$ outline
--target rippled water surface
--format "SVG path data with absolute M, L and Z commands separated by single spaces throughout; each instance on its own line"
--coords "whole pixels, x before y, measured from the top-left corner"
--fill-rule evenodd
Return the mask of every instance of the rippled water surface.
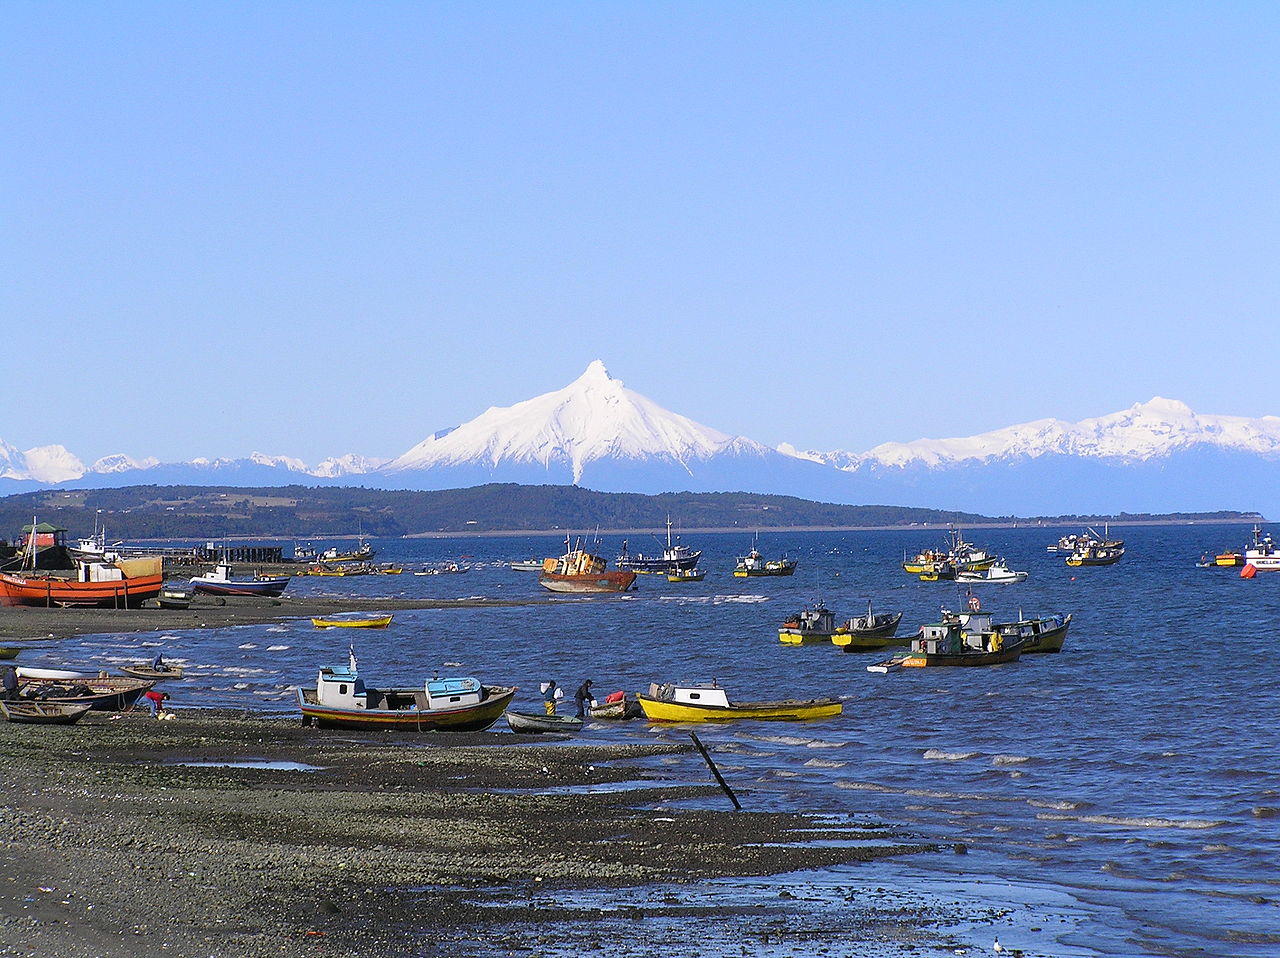
M 355 639 L 362 673 L 374 684 L 418 684 L 433 669 L 521 687 L 516 707 L 537 709 L 539 682 L 553 677 L 571 693 L 588 676 L 597 694 L 646 688 L 651 681 L 718 681 L 740 700 L 837 695 L 846 698 L 843 717 L 806 724 L 746 723 L 698 729 L 748 809 L 822 811 L 900 825 L 923 839 L 968 846 L 968 854 L 928 856 L 858 867 L 838 881 L 946 891 L 953 898 L 1006 904 L 1013 917 L 1001 934 L 1004 945 L 1055 954 L 1280 955 L 1280 777 L 1277 773 L 1280 709 L 1275 652 L 1280 573 L 1243 581 L 1233 569 L 1197 569 L 1200 555 L 1244 546 L 1248 527 L 1195 525 L 1111 528 L 1128 543 L 1127 557 L 1114 567 L 1071 569 L 1044 548 L 1066 529 L 975 530 L 967 536 L 1032 574 L 1022 585 L 979 587 L 985 607 L 1009 616 L 1072 612 L 1074 618 L 1064 651 L 991 668 L 866 672 L 883 653 L 848 654 L 830 646 L 783 646 L 776 628 L 787 614 L 821 599 L 842 618 L 863 612 L 870 598 L 878 610 L 904 610 L 903 633 L 963 602 L 954 583 L 922 583 L 900 571 L 903 554 L 943 543 L 935 532 L 762 533 L 760 551 L 799 559 L 798 573 L 790 579 L 734 579 L 734 556 L 751 548 L 751 533 L 690 535 L 687 543 L 704 551 L 705 582 L 673 584 L 649 575 L 628 596 L 565 600 L 543 592 L 532 573 L 513 573 L 502 560 L 557 554 L 563 544 L 554 537 L 380 541 L 378 559 L 418 564 L 466 556 L 474 570 L 462 575 L 295 579 L 290 594 L 370 595 L 515 600 L 519 605 L 400 612 L 386 632 L 318 631 L 306 621 L 225 629 L 88 637 L 24 655 L 23 662 L 88 661 L 108 667 L 163 654 L 187 666 L 187 679 L 170 687 L 177 705 L 226 706 L 293 713 L 295 686 L 313 682 L 319 665 L 345 663 L 348 640 Z M 687 728 L 630 723 L 596 723 L 583 734 L 602 741 L 687 741 Z M 677 781 L 707 780 L 697 758 L 665 768 Z M 621 538 L 609 537 L 600 551 L 615 555 Z M 657 545 L 632 535 L 632 552 Z

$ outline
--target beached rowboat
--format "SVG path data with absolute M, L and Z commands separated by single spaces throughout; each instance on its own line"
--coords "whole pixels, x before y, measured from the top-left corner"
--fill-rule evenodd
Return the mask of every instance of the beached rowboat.
M 575 716 L 550 715 L 534 713 L 525 713 L 506 711 L 505 716 L 507 723 L 514 733 L 534 733 L 557 732 L 573 733 L 582 729 L 583 720 Z
M 76 704 L 60 702 L 9 700 L 0 702 L 0 713 L 8 722 L 27 724 L 73 724 L 91 710 L 90 704 Z

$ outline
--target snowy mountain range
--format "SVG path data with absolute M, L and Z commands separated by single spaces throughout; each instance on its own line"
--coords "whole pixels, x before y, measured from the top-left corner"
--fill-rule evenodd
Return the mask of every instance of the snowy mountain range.
M 395 489 L 457 488 L 491 482 L 574 484 L 611 492 L 740 491 L 784 494 L 838 503 L 907 505 L 1008 515 L 1236 510 L 1280 513 L 1273 475 L 1280 460 L 1280 417 L 1255 418 L 1197 414 L 1182 402 L 1157 397 L 1123 411 L 1075 423 L 1048 418 L 969 437 L 882 444 L 865 452 L 799 450 L 785 443 L 774 449 L 746 437 L 729 435 L 667 410 L 610 376 L 602 361 L 595 361 L 569 386 L 504 408 L 493 407 L 461 426 L 437 431 L 389 462 L 351 454 L 328 458 L 312 468 L 295 458 L 254 453 L 245 459 L 199 459 L 177 464 L 110 455 L 87 467 L 63 446 L 49 445 L 21 451 L 0 440 L 0 494 L 53 486 L 84 488 L 141 484 L 239 485 L 360 484 Z

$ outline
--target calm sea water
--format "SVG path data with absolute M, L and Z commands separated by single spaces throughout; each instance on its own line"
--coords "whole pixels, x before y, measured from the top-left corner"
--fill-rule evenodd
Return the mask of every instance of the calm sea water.
M 24 655 L 24 661 L 86 661 L 107 667 L 163 653 L 188 665 L 188 679 L 172 687 L 178 706 L 228 706 L 292 713 L 294 686 L 313 682 L 318 665 L 345 663 L 348 640 L 355 638 L 362 672 L 375 684 L 417 684 L 433 669 L 521 687 L 517 706 L 537 710 L 539 682 L 554 677 L 568 692 L 589 676 L 597 694 L 646 688 L 651 681 L 718 681 L 740 700 L 836 695 L 847 698 L 842 718 L 806 724 L 751 723 L 698 729 L 749 809 L 811 811 L 903 826 L 912 837 L 969 847 L 968 855 L 928 855 L 835 871 L 814 881 L 926 890 L 939 901 L 997 907 L 1002 917 L 972 934 L 1039 955 L 1280 955 L 1280 777 L 1277 772 L 1280 713 L 1275 647 L 1280 640 L 1280 573 L 1242 581 L 1235 570 L 1196 568 L 1200 555 L 1245 545 L 1246 526 L 1111 527 L 1127 541 L 1128 555 L 1114 567 L 1071 569 L 1044 548 L 1067 529 L 974 530 L 968 537 L 1032 574 L 1022 585 L 979 587 L 985 607 L 1011 616 L 1071 612 L 1075 617 L 1063 652 L 986 669 L 923 669 L 880 675 L 865 670 L 884 653 L 847 654 L 831 646 L 784 647 L 776 632 L 785 615 L 821 599 L 842 618 L 875 607 L 904 610 L 903 632 L 963 602 L 954 583 L 922 583 L 899 569 L 903 554 L 943 543 L 938 531 L 761 534 L 760 551 L 799 559 L 798 573 L 790 579 L 734 579 L 734 557 L 752 547 L 750 533 L 686 536 L 689 545 L 704 549 L 705 582 L 675 584 L 647 575 L 629 596 L 567 600 L 544 593 L 533 574 L 512 572 L 502 561 L 559 553 L 557 537 L 378 541 L 379 559 L 403 561 L 407 567 L 464 556 L 475 568 L 465 575 L 296 579 L 290 593 L 530 600 L 529 605 L 401 612 L 386 633 L 315 631 L 308 622 L 144 635 L 90 636 Z M 583 735 L 603 742 L 687 741 L 687 730 L 632 723 L 596 723 Z M 682 782 L 709 778 L 696 756 L 653 772 Z M 605 537 L 602 554 L 616 555 L 621 537 Z M 632 535 L 632 552 L 659 544 Z

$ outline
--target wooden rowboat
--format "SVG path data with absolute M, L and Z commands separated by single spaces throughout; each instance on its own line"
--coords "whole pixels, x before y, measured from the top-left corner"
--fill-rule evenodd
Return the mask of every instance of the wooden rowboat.
M 6 720 L 13 723 L 34 724 L 73 724 L 92 708 L 90 704 L 11 700 L 0 702 L 0 711 Z
M 524 713 L 508 711 L 504 713 L 508 724 L 513 732 L 522 733 L 564 732 L 571 733 L 581 730 L 584 720 L 575 716 L 550 715 L 533 713 Z
M 152 688 L 153 682 L 130 677 L 116 676 L 71 680 L 45 680 L 20 677 L 19 696 L 22 701 L 37 701 L 42 704 L 57 703 L 77 705 L 86 704 L 94 710 L 111 711 L 122 711 L 132 706 L 143 693 Z
M 155 681 L 159 681 L 167 679 L 178 680 L 184 678 L 184 669 L 180 666 L 168 666 L 158 669 L 148 664 L 140 664 L 132 666 L 122 666 L 120 670 L 124 673 L 133 677 Z
M 389 614 L 384 616 L 375 616 L 336 618 L 312 618 L 313 625 L 317 628 L 343 627 L 350 628 L 387 628 L 391 623 L 394 616 Z

